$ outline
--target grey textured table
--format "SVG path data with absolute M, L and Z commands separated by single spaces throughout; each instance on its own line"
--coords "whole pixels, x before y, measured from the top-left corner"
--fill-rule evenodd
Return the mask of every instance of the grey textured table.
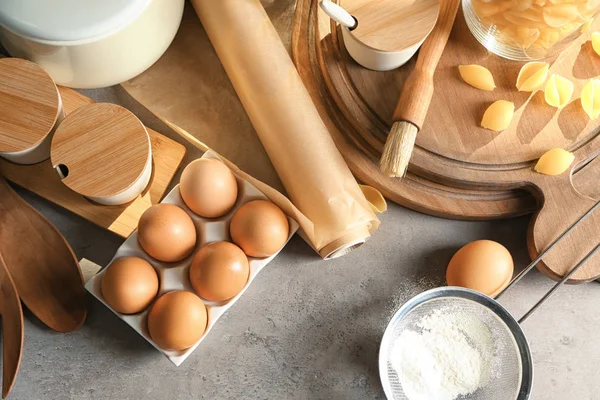
M 295 237 L 275 260 L 265 269 L 238 303 L 221 319 L 202 344 L 182 366 L 176 367 L 97 301 L 88 295 L 89 317 L 80 331 L 64 335 L 49 331 L 26 310 L 24 355 L 16 384 L 10 398 L 14 400 L 61 399 L 384 399 L 377 368 L 378 346 L 388 320 L 401 304 L 421 291 L 444 284 L 445 265 L 457 249 L 468 241 L 484 238 L 500 241 L 511 251 L 518 266 L 526 265 L 525 235 L 528 218 L 491 222 L 460 222 L 430 217 L 390 204 L 388 212 L 381 216 L 381 228 L 366 245 L 346 257 L 328 262 L 321 261 L 300 238 Z M 600 345 L 595 343 L 600 327 L 600 284 L 591 284 L 565 287 L 524 324 L 535 362 L 534 399 L 600 399 Z M 119 238 L 27 192 L 19 192 L 58 227 L 73 247 L 77 256 L 105 266 L 121 243 Z M 501 301 L 520 316 L 552 283 L 535 271 Z M 119 87 L 84 93 L 97 100 L 120 103 L 134 111 L 147 125 L 172 137 L 177 136 L 147 111 L 138 105 Z M 187 161 L 200 155 L 190 147 Z

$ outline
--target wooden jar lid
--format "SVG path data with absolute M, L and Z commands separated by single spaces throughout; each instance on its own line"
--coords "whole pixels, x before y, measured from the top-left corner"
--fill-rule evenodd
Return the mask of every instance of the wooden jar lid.
M 17 152 L 27 150 L 39 144 L 53 129 L 58 119 L 62 114 L 62 104 L 58 90 L 52 78 L 40 67 L 36 64 L 26 60 L 14 58 L 2 58 L 0 62 L 0 152 Z
M 350 13 L 358 22 L 357 27 L 350 33 L 366 45 L 376 50 L 392 52 L 400 51 L 417 44 L 424 40 L 433 28 L 437 20 L 439 10 L 440 0 L 340 0 L 340 5 Z
M 151 144 L 146 128 L 136 116 L 121 106 L 105 103 L 96 103 L 81 107 L 70 114 L 61 122 L 54 135 L 51 146 L 51 163 L 64 176 L 62 182 L 72 190 L 84 196 L 92 198 L 106 198 L 120 194 L 135 184 L 145 172 L 151 155 Z

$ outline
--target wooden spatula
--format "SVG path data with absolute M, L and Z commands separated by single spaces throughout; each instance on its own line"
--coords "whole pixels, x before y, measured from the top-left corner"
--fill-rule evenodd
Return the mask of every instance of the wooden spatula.
M 83 279 L 76 259 L 71 248 L 56 227 L 18 196 L 0 175 L 0 252 L 3 256 L 7 269 L 15 284 L 19 296 L 28 308 L 45 324 L 52 329 L 59 332 L 70 332 L 81 326 L 85 319 L 87 312 Z
M 2 398 L 6 398 L 13 387 L 20 364 L 22 353 L 24 334 L 24 328 L 23 315 L 21 305 L 16 288 L 5 264 L 1 254 L 0 255 L 0 314 L 2 317 L 2 351 L 3 355 L 2 372 Z

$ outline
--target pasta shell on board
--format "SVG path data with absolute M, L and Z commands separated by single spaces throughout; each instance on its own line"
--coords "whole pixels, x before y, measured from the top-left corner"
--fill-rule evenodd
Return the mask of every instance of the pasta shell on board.
M 581 101 L 582 107 L 591 120 L 596 120 L 600 115 L 600 80 L 596 79 L 590 79 L 587 83 L 582 90 L 581 95 Z
M 481 127 L 495 131 L 501 131 L 507 128 L 510 124 L 512 120 L 514 112 L 514 103 L 504 100 L 498 100 L 489 106 L 484 113 L 481 123 Z
M 534 168 L 536 172 L 538 172 L 547 175 L 555 176 L 564 173 L 571 165 L 575 159 L 575 155 L 561 148 L 555 148 L 548 151 L 541 156 Z
M 562 109 L 568 104 L 572 96 L 574 89 L 573 83 L 569 80 L 557 74 L 553 74 L 547 82 L 544 90 L 545 100 L 549 105 Z
M 462 79 L 468 84 L 478 89 L 489 91 L 493 91 L 496 86 L 495 85 L 494 79 L 490 71 L 486 68 L 479 65 L 474 64 L 470 65 L 459 65 L 458 68 Z
M 529 62 L 522 66 L 517 78 L 516 86 L 519 91 L 532 92 L 542 87 L 548 76 L 549 64 L 545 62 Z

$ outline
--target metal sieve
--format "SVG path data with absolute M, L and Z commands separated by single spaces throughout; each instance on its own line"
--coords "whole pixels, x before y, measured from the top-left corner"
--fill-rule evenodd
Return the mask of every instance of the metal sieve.
M 503 400 L 510 399 L 525 400 L 530 398 L 533 379 L 533 364 L 529 345 L 520 324 L 529 316 L 600 249 L 600 244 L 594 248 L 558 282 L 518 321 L 496 300 L 484 294 L 468 289 L 456 287 L 441 287 L 424 292 L 414 297 L 402 306 L 394 315 L 386 328 L 381 344 L 379 356 L 379 368 L 382 385 L 387 398 L 391 400 L 411 400 L 404 391 L 398 375 L 392 366 L 390 358 L 395 340 L 406 330 L 418 332 L 424 330 L 419 324 L 426 317 L 437 311 L 446 312 L 459 312 L 468 317 L 467 322 L 475 322 L 488 331 L 492 338 L 493 348 L 490 354 L 482 355 L 490 358 L 491 370 L 490 379 L 485 386 L 466 396 L 459 397 L 461 400 L 476 399 L 492 400 L 496 399 Z M 496 298 L 497 299 L 526 274 L 563 238 L 600 206 L 600 200 L 553 242 L 519 274 L 509 284 Z
M 491 360 L 491 376 L 487 385 L 463 399 L 502 399 L 527 399 L 531 391 L 533 376 L 533 368 L 530 350 L 523 331 L 517 322 L 504 307 L 491 298 L 473 290 L 455 287 L 442 287 L 421 293 L 403 305 L 393 317 L 384 334 L 380 350 L 379 367 L 383 388 L 388 399 L 400 400 L 409 399 L 403 390 L 400 380 L 389 359 L 395 340 L 407 329 L 419 331 L 418 322 L 436 310 L 451 312 L 458 310 L 469 314 L 474 320 L 479 321 L 488 329 L 494 343 L 493 352 L 489 356 Z

